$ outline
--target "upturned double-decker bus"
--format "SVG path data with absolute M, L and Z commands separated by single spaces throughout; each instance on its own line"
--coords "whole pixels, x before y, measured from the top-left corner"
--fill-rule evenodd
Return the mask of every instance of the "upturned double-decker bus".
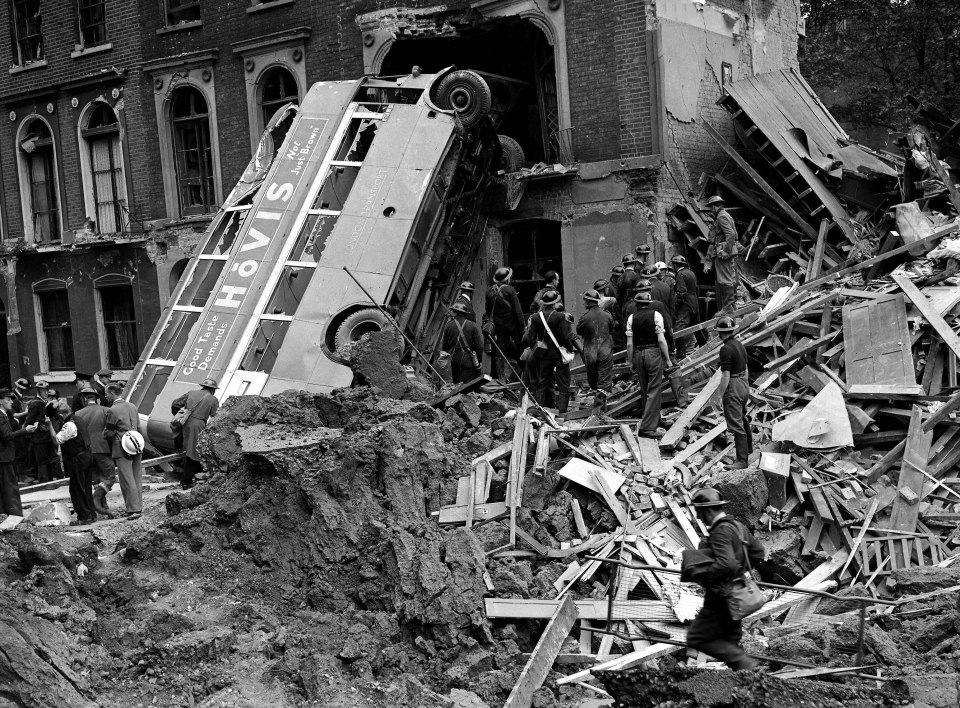
M 450 69 L 439 74 L 316 83 L 298 106 L 286 106 L 272 118 L 247 169 L 211 223 L 176 288 L 127 385 L 126 398 L 138 406 L 150 443 L 161 449 L 171 448 L 171 402 L 209 377 L 218 380 L 220 399 L 238 395 L 268 395 L 289 389 L 323 392 L 352 384 L 352 372 L 338 351 L 370 330 L 399 326 L 416 342 L 436 338 L 444 319 L 435 301 L 446 298 L 468 272 L 477 253 L 483 227 L 481 201 L 492 171 L 500 167 L 501 147 L 489 114 L 491 95 L 485 80 L 475 73 Z M 363 289 L 393 318 L 395 325 L 375 307 Z

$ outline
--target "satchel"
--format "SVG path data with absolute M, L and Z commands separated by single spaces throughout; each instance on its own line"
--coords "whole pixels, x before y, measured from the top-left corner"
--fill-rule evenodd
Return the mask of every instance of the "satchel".
M 177 412 L 169 423 L 171 431 L 175 434 L 179 433 L 191 415 L 192 411 L 185 406 Z
M 726 586 L 724 593 L 731 617 L 735 621 L 739 621 L 759 610 L 770 600 L 769 596 L 763 592 L 751 574 L 752 570 L 746 545 L 746 541 L 740 532 L 740 526 L 734 520 L 730 521 L 735 524 L 744 554 L 746 566 L 746 570 L 742 575 L 735 578 Z
M 574 360 L 575 354 L 564 347 L 560 346 L 555 336 L 547 323 L 542 311 L 539 314 L 539 315 L 546 331 L 555 346 L 556 346 L 560 353 L 563 364 L 569 364 Z
M 467 351 L 470 356 L 471 364 L 472 368 L 480 368 L 480 362 L 474 350 L 468 347 L 463 338 L 463 324 L 456 322 L 459 334 L 458 333 L 457 348 L 461 348 L 461 351 Z

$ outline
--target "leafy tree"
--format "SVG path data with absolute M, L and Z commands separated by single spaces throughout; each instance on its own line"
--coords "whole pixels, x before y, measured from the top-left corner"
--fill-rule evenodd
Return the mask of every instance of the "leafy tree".
M 949 115 L 960 117 L 960 0 L 801 0 L 808 34 L 800 49 L 801 70 L 811 85 L 819 91 L 833 90 L 839 104 L 830 107 L 838 119 L 860 126 L 879 126 L 897 130 L 903 129 L 914 112 L 905 99 L 906 95 L 913 95 L 923 102 L 935 105 Z

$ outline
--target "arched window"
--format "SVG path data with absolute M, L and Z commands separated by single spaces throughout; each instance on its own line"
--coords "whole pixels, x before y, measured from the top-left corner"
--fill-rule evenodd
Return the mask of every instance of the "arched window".
M 58 195 L 54 141 L 49 127 L 42 119 L 34 119 L 21 129 L 19 148 L 21 155 L 21 177 L 27 189 L 21 191 L 24 198 L 23 208 L 26 218 L 29 222 L 32 239 L 36 242 L 48 242 L 60 239 Z
M 170 118 L 172 124 L 175 165 L 181 215 L 208 213 L 216 207 L 215 198 L 210 124 L 207 102 L 200 91 L 190 86 L 185 86 L 175 90 L 171 100 Z
M 291 102 L 299 104 L 299 92 L 297 82 L 293 74 L 286 67 L 276 66 L 266 71 L 260 81 L 261 85 L 259 100 L 262 118 L 262 126 L 265 128 L 276 111 L 284 105 Z
M 115 233 L 125 231 L 129 221 L 121 147 L 119 122 L 113 109 L 105 103 L 96 102 L 80 132 L 85 145 L 80 145 L 89 158 L 89 164 L 85 166 L 84 177 L 93 200 L 87 204 L 92 207 L 88 215 L 94 222 L 94 230 L 98 233 Z

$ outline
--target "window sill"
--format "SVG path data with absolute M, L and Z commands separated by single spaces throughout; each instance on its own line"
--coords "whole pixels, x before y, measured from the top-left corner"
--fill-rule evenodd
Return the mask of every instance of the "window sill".
M 16 65 L 9 68 L 9 74 L 13 75 L 19 73 L 38 69 L 47 67 L 47 62 L 45 59 L 22 65 Z
M 76 49 L 70 55 L 72 59 L 76 59 L 87 56 L 101 53 L 107 51 L 112 50 L 112 43 L 106 43 L 98 45 Z
M 261 2 L 246 9 L 247 14 L 254 14 L 260 12 L 287 6 L 292 5 L 295 0 L 269 0 L 266 2 Z
M 201 28 L 203 27 L 203 20 L 197 20 L 195 21 L 187 22 L 172 26 L 164 27 L 156 30 L 156 35 L 160 36 L 178 32 Z

